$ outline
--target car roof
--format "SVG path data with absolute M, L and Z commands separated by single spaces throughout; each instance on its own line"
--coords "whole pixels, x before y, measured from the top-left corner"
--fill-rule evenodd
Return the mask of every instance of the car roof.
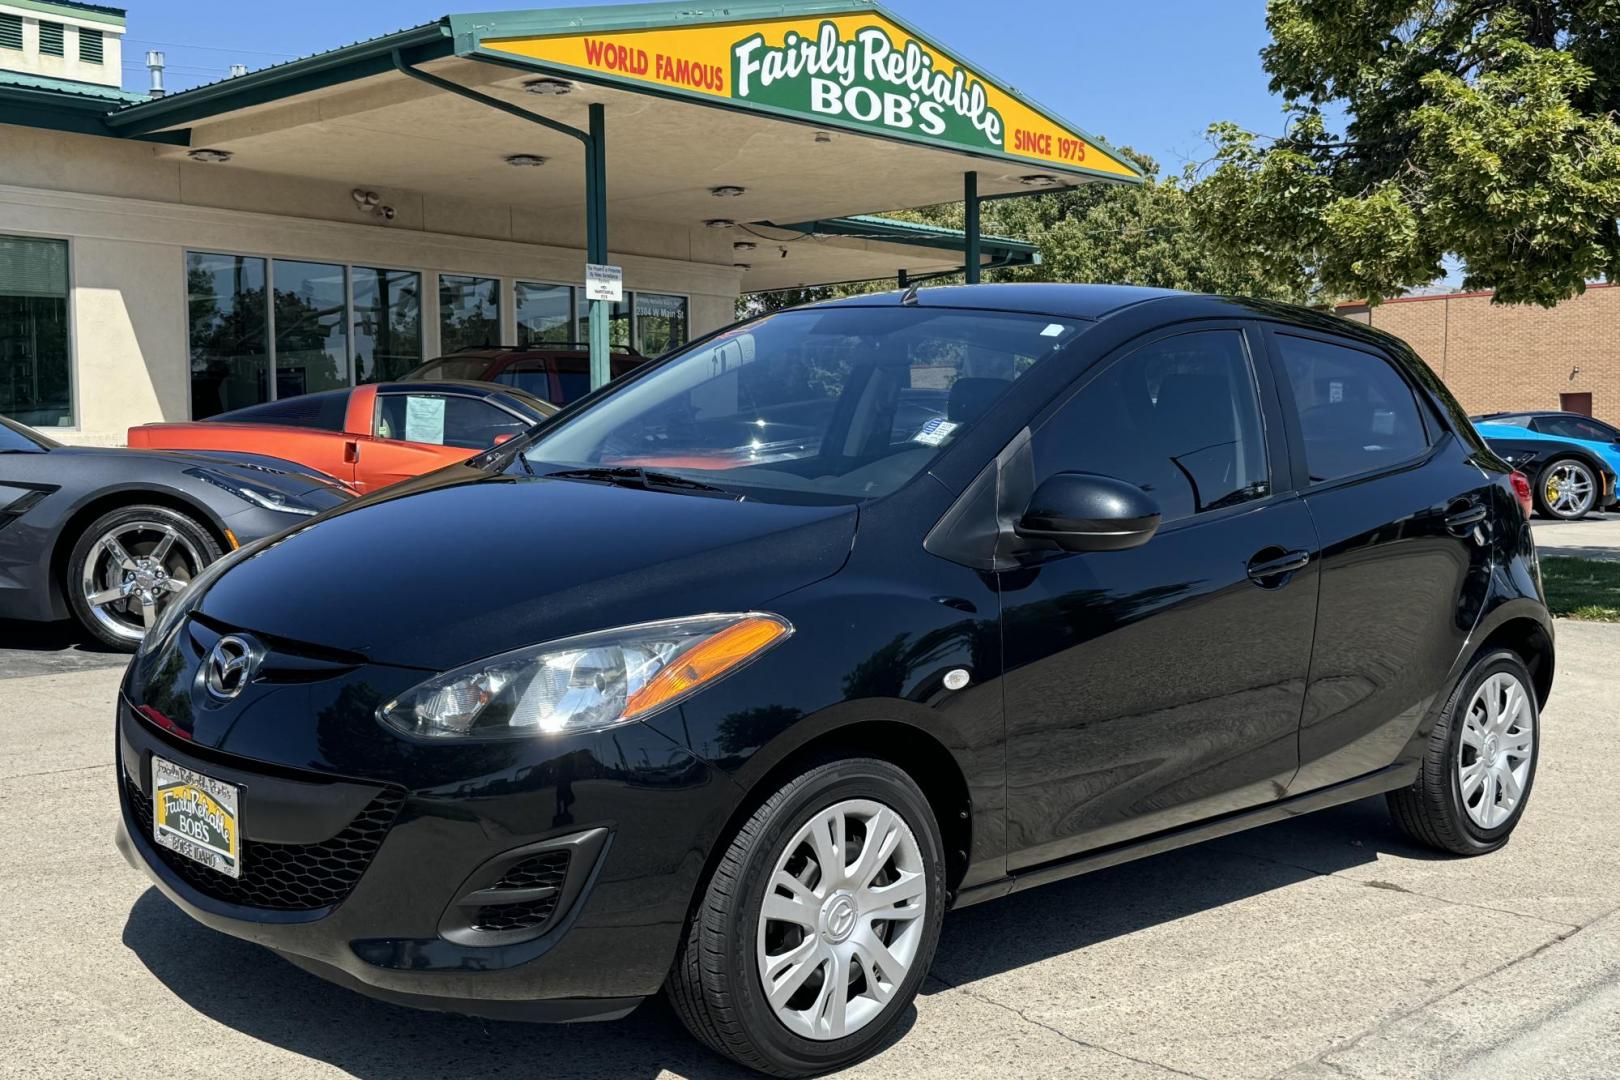
M 458 393 L 487 398 L 505 398 L 518 403 L 540 414 L 548 416 L 559 410 L 557 406 L 517 387 L 481 381 L 465 380 L 434 380 L 430 381 L 395 381 L 376 384 L 378 394 L 393 393 L 416 394 L 440 392 Z
M 888 306 L 911 302 L 920 307 L 959 308 L 1053 315 L 1084 319 L 1100 319 L 1123 308 L 1151 300 L 1193 296 L 1197 295 L 1174 290 L 1124 285 L 1053 283 L 998 283 L 989 284 L 937 286 L 860 295 L 822 302 L 809 307 Z

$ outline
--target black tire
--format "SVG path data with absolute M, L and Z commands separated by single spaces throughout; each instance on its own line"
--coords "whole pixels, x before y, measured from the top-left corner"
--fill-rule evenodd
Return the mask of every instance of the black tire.
M 944 855 L 939 828 L 926 797 L 906 773 L 881 759 L 849 758 L 815 766 L 775 791 L 736 832 L 711 876 L 691 919 L 665 990 L 675 1012 L 697 1038 L 721 1054 L 758 1071 L 781 1077 L 810 1077 L 857 1062 L 881 1046 L 909 1008 L 933 959 L 945 908 Z M 795 833 L 817 814 L 846 799 L 871 799 L 896 812 L 911 830 L 923 858 L 926 903 L 918 951 L 907 974 L 881 1012 L 854 1033 L 836 1040 L 810 1040 L 790 1030 L 771 1010 L 757 964 L 756 945 L 767 882 Z
M 1386 794 L 1390 813 L 1398 827 L 1415 841 L 1443 852 L 1466 856 L 1485 854 L 1503 846 L 1519 821 L 1529 800 L 1539 757 L 1540 716 L 1532 679 L 1521 656 L 1509 649 L 1496 649 L 1478 656 L 1447 701 L 1432 732 L 1417 780 L 1409 787 Z M 1458 766 L 1464 716 L 1481 685 L 1500 672 L 1517 678 L 1527 697 L 1532 724 L 1532 747 L 1528 771 L 1517 804 L 1507 818 L 1494 828 L 1484 828 L 1471 817 L 1464 805 Z
M 1548 462 L 1538 473 L 1534 486 L 1534 500 L 1537 510 L 1544 516 L 1560 520 L 1570 521 L 1579 520 L 1596 508 L 1601 494 L 1596 472 L 1589 463 L 1578 458 L 1563 456 Z M 1554 472 L 1564 466 L 1574 466 L 1583 471 L 1594 490 L 1587 507 L 1577 510 L 1559 510 L 1549 500 L 1547 495 L 1549 482 Z
M 75 619 L 96 641 L 112 649 L 133 652 L 140 640 L 116 633 L 97 617 L 85 594 L 83 583 L 86 564 L 100 539 L 119 528 L 140 523 L 151 523 L 169 528 L 191 549 L 189 555 L 177 544 L 180 554 L 169 560 L 176 570 L 185 565 L 184 573 L 189 576 L 220 557 L 222 549 L 209 530 L 193 517 L 163 506 L 137 504 L 117 508 L 97 518 L 76 538 L 66 565 L 62 586 Z M 133 609 L 120 609 L 118 615 L 134 620 Z M 163 602 L 173 601 L 174 593 L 164 593 Z

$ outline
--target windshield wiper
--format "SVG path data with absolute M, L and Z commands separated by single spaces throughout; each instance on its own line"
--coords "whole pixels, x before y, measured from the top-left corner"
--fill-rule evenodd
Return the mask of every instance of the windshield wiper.
M 550 478 L 579 480 L 639 488 L 643 490 L 653 490 L 737 499 L 743 497 L 724 488 L 669 473 L 635 467 L 618 466 L 585 468 L 555 471 L 545 474 Z

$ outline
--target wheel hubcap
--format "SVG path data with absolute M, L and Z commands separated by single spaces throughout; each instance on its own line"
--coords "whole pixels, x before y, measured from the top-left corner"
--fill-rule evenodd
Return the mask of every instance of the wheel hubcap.
M 1595 485 L 1592 477 L 1585 467 L 1577 463 L 1567 461 L 1559 464 L 1549 475 L 1545 485 L 1545 494 L 1548 505 L 1558 514 L 1577 514 L 1589 510 L 1595 496 Z
M 198 549 L 172 526 L 158 521 L 137 521 L 119 525 L 97 539 L 86 558 L 81 584 L 83 598 L 96 621 L 119 639 L 137 642 L 175 595 L 182 591 L 204 564 Z
M 839 1039 L 859 1031 L 882 1013 L 912 969 L 921 943 L 927 899 L 927 886 L 921 850 L 910 828 L 892 809 L 872 800 L 845 800 L 819 812 L 789 840 L 769 879 L 757 932 L 757 965 L 764 993 L 776 1018 L 793 1033 L 812 1040 Z
M 1535 747 L 1535 714 L 1528 691 L 1516 676 L 1505 672 L 1494 674 L 1477 690 L 1464 715 L 1457 761 L 1459 789 L 1465 810 L 1475 823 L 1486 830 L 1498 827 L 1511 816 L 1519 804 L 1529 779 Z

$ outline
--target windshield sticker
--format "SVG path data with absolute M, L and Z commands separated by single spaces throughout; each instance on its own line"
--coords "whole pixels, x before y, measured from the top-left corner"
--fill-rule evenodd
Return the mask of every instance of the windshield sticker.
M 1055 323 L 1050 323 L 1041 331 L 1041 336 L 1046 337 L 1056 337 L 1061 335 L 1067 328 L 1061 324 Z
M 404 440 L 408 441 L 441 445 L 444 441 L 445 417 L 445 402 L 443 398 L 416 396 L 407 396 Z
M 913 438 L 914 442 L 928 446 L 938 446 L 943 444 L 960 425 L 940 417 L 933 417 L 926 422 Z

